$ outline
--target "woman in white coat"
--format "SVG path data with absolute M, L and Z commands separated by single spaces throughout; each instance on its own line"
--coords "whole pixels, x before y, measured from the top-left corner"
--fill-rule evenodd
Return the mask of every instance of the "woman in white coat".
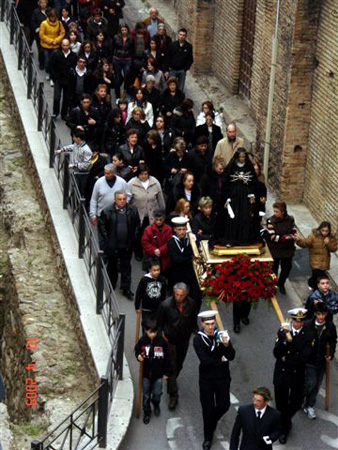
M 154 221 L 154 210 L 165 210 L 165 202 L 161 186 L 158 180 L 154 177 L 149 175 L 149 168 L 144 164 L 140 164 L 135 177 L 131 179 L 128 183 L 132 196 L 130 204 L 136 207 L 140 218 L 141 228 L 140 238 L 142 237 L 144 229 Z M 142 251 L 141 240 L 135 251 L 135 258 L 140 261 L 142 258 Z

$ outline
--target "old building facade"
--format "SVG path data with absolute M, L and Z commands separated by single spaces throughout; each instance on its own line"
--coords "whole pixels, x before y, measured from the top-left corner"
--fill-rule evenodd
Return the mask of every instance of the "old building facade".
M 317 220 L 330 220 L 335 225 L 337 220 L 336 193 L 338 162 L 336 149 L 338 113 L 337 69 L 338 65 L 338 5 L 336 0 L 282 0 L 280 4 L 276 77 L 273 112 L 269 177 L 271 187 L 287 202 L 305 202 Z M 273 36 L 276 16 L 276 0 L 181 0 L 174 3 L 182 24 L 189 25 L 189 38 L 195 48 L 195 73 L 214 73 L 233 94 L 240 94 L 248 103 L 256 122 L 257 132 L 256 150 L 262 158 L 264 146 Z

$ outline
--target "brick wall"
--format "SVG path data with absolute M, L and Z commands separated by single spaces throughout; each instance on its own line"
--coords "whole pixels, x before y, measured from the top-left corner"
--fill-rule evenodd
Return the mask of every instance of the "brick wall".
M 175 7 L 179 20 L 179 26 L 187 28 L 188 32 L 188 41 L 193 45 L 194 53 L 194 63 L 192 67 L 193 74 L 210 73 L 214 39 L 214 11 L 215 3 L 202 0 L 187 0 L 183 1 L 175 2 Z
M 319 64 L 315 70 L 310 131 L 304 195 L 304 201 L 318 221 L 325 220 L 330 220 L 335 230 L 337 229 L 337 185 L 338 163 L 337 153 L 338 143 L 338 53 L 337 49 L 338 35 L 338 17 L 336 0 L 328 0 L 323 2 L 319 26 L 316 58 Z
M 299 0 L 297 9 L 294 29 L 293 44 L 291 52 L 292 56 L 290 72 L 290 78 L 288 90 L 287 112 L 283 148 L 281 174 L 281 196 L 287 201 L 298 202 L 302 200 L 303 196 L 305 176 L 305 168 L 308 150 L 309 133 L 311 113 L 311 106 L 314 72 L 316 65 L 315 55 L 316 51 L 317 35 L 320 7 L 320 3 L 316 1 Z
M 286 0 L 281 3 L 279 23 L 278 41 L 277 62 L 274 97 L 272 123 L 269 171 L 269 183 L 272 188 L 279 193 L 281 186 L 281 168 L 283 164 L 282 157 L 288 95 L 288 86 L 290 74 L 291 54 L 296 3 L 292 0 Z M 252 74 L 251 97 L 251 108 L 256 120 L 257 132 L 256 150 L 262 158 L 264 148 L 269 87 L 271 59 L 272 41 L 275 26 L 276 8 L 275 2 L 263 0 L 257 0 L 255 41 Z
M 242 17 L 244 0 L 219 0 L 215 2 L 214 41 L 214 45 L 212 55 L 212 72 L 224 83 L 226 88 L 234 94 L 238 94 L 238 82 L 240 59 L 242 29 L 243 15 Z

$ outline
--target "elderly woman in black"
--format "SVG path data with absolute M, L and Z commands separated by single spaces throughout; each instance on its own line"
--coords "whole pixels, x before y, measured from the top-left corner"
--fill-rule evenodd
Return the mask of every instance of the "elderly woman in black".
M 126 164 L 134 174 L 137 171 L 139 164 L 144 163 L 144 152 L 142 147 L 138 143 L 139 133 L 137 129 L 131 129 L 127 131 L 127 143 L 119 147 L 119 154 L 120 152 Z
M 185 97 L 184 93 L 178 88 L 178 81 L 176 77 L 170 76 L 167 82 L 168 88 L 163 92 L 162 97 L 162 112 L 169 122 L 172 117 L 174 109 L 180 107 Z
M 126 130 L 133 129 L 134 129 L 138 130 L 139 136 L 138 143 L 142 146 L 144 145 L 145 139 L 147 134 L 150 129 L 149 123 L 146 121 L 144 110 L 140 107 L 135 107 L 132 112 L 132 114 L 131 118 L 127 121 L 126 126 Z

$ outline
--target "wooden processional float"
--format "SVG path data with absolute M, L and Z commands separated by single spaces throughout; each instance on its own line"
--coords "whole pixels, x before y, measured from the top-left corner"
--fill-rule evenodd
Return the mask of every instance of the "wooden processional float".
M 199 247 L 191 230 L 190 222 L 187 226 L 189 238 L 193 253 L 193 265 L 198 282 L 201 289 L 204 290 L 204 278 L 207 271 L 209 269 L 213 266 L 228 261 L 235 256 L 240 254 L 244 254 L 251 257 L 252 262 L 258 261 L 261 262 L 273 262 L 273 259 L 267 245 L 263 246 L 260 244 L 244 247 L 231 247 L 215 246 L 211 254 L 209 248 L 208 241 L 204 240 L 200 242 Z M 274 295 L 270 298 L 273 308 L 282 327 L 285 323 L 285 319 L 277 300 L 276 295 Z M 225 330 L 219 313 L 217 314 L 216 319 L 219 330 Z M 218 307 L 216 301 L 210 301 L 210 308 L 218 312 Z M 292 340 L 291 332 L 287 332 L 286 336 L 288 341 Z

